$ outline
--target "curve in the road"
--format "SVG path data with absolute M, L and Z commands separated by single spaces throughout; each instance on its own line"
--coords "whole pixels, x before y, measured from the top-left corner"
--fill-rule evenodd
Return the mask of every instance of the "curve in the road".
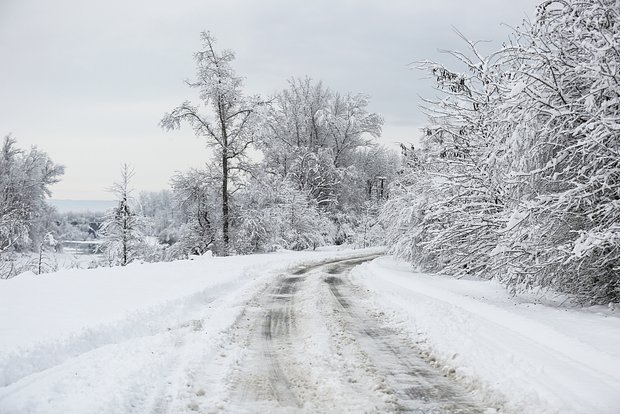
M 261 293 L 255 301 L 260 306 L 246 312 L 243 321 L 248 331 L 247 348 L 239 370 L 230 380 L 233 384 L 230 400 L 230 412 L 360 412 L 409 412 L 429 414 L 451 413 L 458 414 L 478 414 L 484 411 L 461 385 L 425 360 L 420 351 L 406 336 L 389 327 L 359 300 L 358 293 L 348 277 L 351 268 L 377 256 L 373 255 L 300 267 L 278 277 L 274 285 Z M 302 331 L 300 325 L 318 327 L 327 339 L 328 347 L 335 355 L 322 355 L 318 358 L 310 359 L 300 354 L 308 342 L 312 342 L 313 332 Z M 317 378 L 317 373 L 330 373 L 328 378 Z M 316 309 L 308 308 L 308 300 L 317 305 Z M 355 378 L 361 372 L 370 378 Z M 347 339 L 346 347 L 342 345 L 343 338 Z M 299 318 L 314 318 L 310 322 Z

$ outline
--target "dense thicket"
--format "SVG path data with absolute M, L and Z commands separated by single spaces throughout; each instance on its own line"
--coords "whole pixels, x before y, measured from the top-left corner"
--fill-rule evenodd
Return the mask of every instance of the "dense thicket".
M 444 95 L 441 99 L 425 102 L 431 123 L 425 131 L 424 149 L 411 155 L 383 216 L 390 229 L 388 238 L 394 251 L 421 267 L 453 274 L 473 274 L 501 279 L 513 289 L 547 287 L 577 295 L 584 302 L 619 301 L 620 292 L 620 1 L 616 0 L 545 1 L 538 8 L 534 22 L 523 24 L 501 50 L 490 54 L 481 54 L 477 44 L 469 43 L 469 51 L 451 53 L 466 69 L 461 73 L 438 63 L 426 62 L 419 65 L 433 76 Z

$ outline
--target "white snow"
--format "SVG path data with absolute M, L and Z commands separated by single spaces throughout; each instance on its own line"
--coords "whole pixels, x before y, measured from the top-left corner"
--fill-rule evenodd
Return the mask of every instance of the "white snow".
M 505 400 L 504 409 L 518 413 L 556 413 L 611 414 L 620 412 L 620 315 L 603 306 L 584 309 L 572 308 L 557 301 L 542 302 L 534 298 L 512 297 L 497 282 L 489 281 L 455 279 L 445 276 L 416 273 L 406 264 L 389 258 L 381 258 L 354 269 L 353 273 L 355 281 L 373 292 L 375 306 L 381 309 L 389 308 L 392 323 L 425 343 L 425 347 L 443 364 L 446 370 L 454 370 L 461 380 L 487 393 L 491 399 Z
M 10 280 L 0 280 L 0 413 L 90 413 L 149 412 L 159 405 L 172 377 L 183 383 L 193 366 L 200 366 L 200 360 L 218 355 L 223 333 L 233 325 L 248 298 L 282 270 L 303 262 L 324 260 L 356 254 L 351 251 L 319 251 L 315 252 L 279 252 L 274 254 L 213 258 L 153 264 L 137 264 L 121 267 L 86 270 L 68 270 L 42 275 L 24 274 Z M 173 401 L 181 397 L 168 395 L 168 400 Z
M 230 406 L 225 397 L 229 384 L 221 380 L 239 368 L 245 332 L 236 331 L 244 311 L 252 310 L 251 300 L 286 269 L 302 263 L 354 256 L 363 251 L 289 252 L 224 258 L 200 257 L 185 261 L 90 270 L 69 270 L 38 276 L 29 273 L 0 283 L 0 413 L 116 413 L 179 412 L 208 409 L 224 411 Z M 430 358 L 502 413 L 571 414 L 617 414 L 620 400 L 620 314 L 611 307 L 574 308 L 555 300 L 538 300 L 534 297 L 511 297 L 497 282 L 459 279 L 413 272 L 407 264 L 385 257 L 353 269 L 352 280 L 370 292 L 362 298 L 396 329 L 410 336 Z M 295 358 L 316 363 L 313 374 L 326 376 L 320 387 L 335 387 L 338 369 L 346 360 L 346 346 L 334 354 L 327 341 L 330 334 L 314 318 L 297 322 L 307 339 Z M 300 313 L 314 314 L 323 299 L 300 296 Z M 333 358 L 332 372 L 318 363 Z M 363 404 L 361 400 L 340 403 L 342 407 Z M 321 280 L 308 278 L 308 286 L 319 285 Z M 365 381 L 360 372 L 356 381 Z

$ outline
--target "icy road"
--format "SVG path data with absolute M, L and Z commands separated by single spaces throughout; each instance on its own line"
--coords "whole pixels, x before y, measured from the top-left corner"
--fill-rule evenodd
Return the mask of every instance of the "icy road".
M 0 414 L 104 414 L 241 413 L 365 413 L 406 412 L 422 414 L 458 413 L 509 414 L 617 414 L 620 403 L 620 320 L 618 312 L 601 306 L 583 309 L 564 305 L 565 298 L 512 297 L 495 281 L 469 280 L 413 272 L 408 265 L 388 257 L 379 257 L 380 249 L 307 252 L 292 252 L 220 258 L 201 257 L 195 260 L 87 270 L 67 270 L 43 276 L 23 275 L 0 283 Z

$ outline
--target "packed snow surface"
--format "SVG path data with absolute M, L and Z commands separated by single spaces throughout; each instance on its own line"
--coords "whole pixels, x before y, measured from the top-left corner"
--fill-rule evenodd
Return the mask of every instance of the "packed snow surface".
M 407 264 L 384 257 L 360 266 L 354 270 L 353 280 L 373 292 L 376 307 L 389 309 L 393 324 L 424 340 L 426 346 L 447 370 L 455 372 L 461 379 L 506 401 L 505 410 L 521 413 L 601 413 L 612 414 L 620 412 L 620 315 L 607 307 L 600 306 L 583 309 L 569 306 L 558 298 L 554 300 L 531 297 L 513 297 L 495 281 L 467 280 L 413 272 Z
M 369 261 L 377 250 L 290 252 L 222 258 L 203 257 L 185 261 L 90 270 L 69 270 L 38 276 L 27 274 L 0 283 L 0 413 L 52 413 L 243 412 L 381 412 L 402 407 L 402 399 L 419 392 L 409 367 L 428 373 L 427 387 L 436 387 L 444 378 L 471 396 L 450 398 L 489 408 L 466 412 L 503 413 L 558 413 L 616 414 L 620 405 L 620 322 L 617 312 L 605 307 L 578 309 L 553 300 L 509 296 L 496 282 L 458 279 L 412 272 L 409 266 L 385 256 L 356 266 L 357 261 L 334 262 L 359 257 Z

